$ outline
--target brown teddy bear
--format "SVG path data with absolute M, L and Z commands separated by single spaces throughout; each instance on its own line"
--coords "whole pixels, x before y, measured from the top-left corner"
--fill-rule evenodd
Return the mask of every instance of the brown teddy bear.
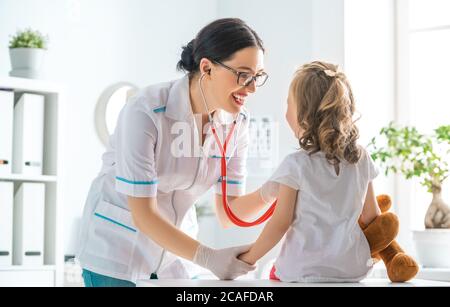
M 410 280 L 417 274 L 419 267 L 413 258 L 405 253 L 395 239 L 398 233 L 399 227 L 399 222 L 397 216 L 391 212 L 387 212 L 391 206 L 391 198 L 387 195 L 380 195 L 376 198 L 382 214 L 373 221 L 366 227 L 364 227 L 361 222 L 360 225 L 369 243 L 372 257 L 379 260 L 382 259 L 386 267 L 389 279 L 393 282 L 404 282 Z

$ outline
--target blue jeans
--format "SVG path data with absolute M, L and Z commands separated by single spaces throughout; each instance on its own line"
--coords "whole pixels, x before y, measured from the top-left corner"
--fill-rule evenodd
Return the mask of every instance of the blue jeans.
M 103 275 L 98 274 L 87 270 L 83 269 L 82 276 L 86 287 L 135 287 L 137 286 L 133 283 L 129 281 L 117 279 Z

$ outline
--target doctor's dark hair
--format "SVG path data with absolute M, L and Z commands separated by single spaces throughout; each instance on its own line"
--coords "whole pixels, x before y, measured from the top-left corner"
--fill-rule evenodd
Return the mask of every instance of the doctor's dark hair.
M 235 52 L 248 47 L 256 47 L 264 52 L 263 43 L 255 31 L 248 26 L 245 22 L 237 18 L 226 18 L 216 20 L 201 29 L 195 38 L 182 48 L 181 58 L 177 65 L 177 69 L 188 73 L 192 75 L 199 71 L 199 64 L 202 58 L 218 61 L 225 61 L 231 58 Z

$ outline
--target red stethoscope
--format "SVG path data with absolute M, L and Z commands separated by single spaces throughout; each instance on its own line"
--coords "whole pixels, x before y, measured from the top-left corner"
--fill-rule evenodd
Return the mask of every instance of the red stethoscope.
M 221 176 L 222 198 L 223 207 L 229 219 L 236 225 L 242 227 L 251 227 L 263 223 L 273 215 L 276 205 L 277 201 L 274 202 L 266 212 L 253 222 L 249 222 L 242 220 L 233 213 L 228 203 L 227 196 L 227 165 L 226 156 L 227 146 L 234 132 L 236 126 L 237 120 L 237 116 L 233 121 L 229 134 L 227 135 L 223 144 L 223 146 L 218 136 L 214 123 L 213 119 L 208 109 L 201 82 L 205 74 L 204 72 L 199 80 L 199 86 L 206 110 L 208 111 L 208 115 L 209 121 L 211 125 L 211 129 L 217 144 L 221 153 Z

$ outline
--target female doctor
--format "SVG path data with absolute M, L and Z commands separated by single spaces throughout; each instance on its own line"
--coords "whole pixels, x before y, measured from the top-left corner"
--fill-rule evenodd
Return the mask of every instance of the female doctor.
M 252 218 L 267 205 L 258 191 L 244 195 L 245 163 L 248 144 L 248 116 L 244 108 L 246 98 L 268 79 L 263 66 L 264 49 L 262 42 L 256 33 L 240 19 L 229 18 L 217 20 L 204 27 L 184 49 L 177 68 L 187 72 L 186 76 L 178 80 L 150 86 L 141 90 L 129 100 L 120 113 L 117 125 L 108 147 L 102 158 L 103 164 L 101 171 L 91 186 L 84 209 L 77 253 L 77 257 L 83 269 L 83 278 L 86 286 L 134 286 L 138 279 L 161 278 L 189 278 L 182 261 L 187 260 L 208 269 L 221 279 L 233 279 L 255 268 L 237 259 L 238 255 L 248 250 L 249 246 L 213 249 L 203 245 L 181 230 L 186 216 L 193 212 L 195 201 L 214 185 L 216 214 L 221 225 L 227 228 L 231 223 L 222 207 L 221 180 L 227 180 L 227 197 L 232 211 L 241 219 Z M 231 129 L 226 114 L 232 114 L 236 120 L 236 128 L 227 149 L 227 177 L 221 178 L 220 155 L 210 130 L 213 125 L 223 139 Z

